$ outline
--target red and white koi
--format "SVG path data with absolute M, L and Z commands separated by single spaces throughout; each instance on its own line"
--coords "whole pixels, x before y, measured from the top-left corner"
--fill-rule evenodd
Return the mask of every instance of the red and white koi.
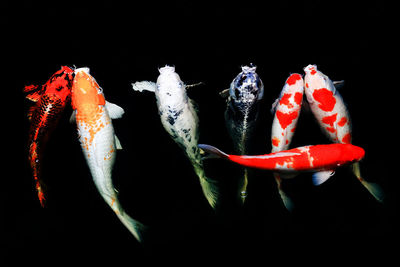
M 337 144 L 315 145 L 305 146 L 263 155 L 233 155 L 227 154 L 212 146 L 203 144 L 199 144 L 199 148 L 206 152 L 221 158 L 224 158 L 243 166 L 286 173 L 310 172 L 328 172 L 332 173 L 338 167 L 351 164 L 359 161 L 365 156 L 365 151 L 360 147 L 349 144 Z M 317 185 L 325 181 L 326 180 L 319 180 L 320 176 L 313 176 L 313 182 Z
M 80 68 L 75 70 L 75 77 L 72 88 L 72 106 L 74 111 L 71 119 L 76 121 L 80 143 L 94 182 L 99 192 L 105 201 L 115 213 L 120 220 L 134 236 L 137 240 L 141 241 L 141 236 L 144 226 L 140 223 L 129 216 L 121 206 L 112 182 L 112 170 L 115 160 L 117 149 L 122 149 L 119 141 L 114 132 L 111 119 L 121 118 L 125 111 L 121 107 L 106 101 L 102 89 L 95 80 L 89 73 L 89 68 Z
M 29 132 L 29 160 L 35 182 L 39 200 L 42 207 L 44 206 L 45 198 L 43 187 L 43 183 L 41 179 L 41 167 L 44 147 L 51 133 L 57 125 L 62 113 L 70 99 L 71 93 L 72 82 L 74 75 L 74 71 L 70 68 L 66 66 L 62 66 L 61 69 L 54 73 L 46 83 L 42 86 L 33 85 L 25 86 L 24 91 L 28 95 L 25 97 L 36 103 L 28 110 L 28 118 L 31 122 Z
M 318 70 L 316 65 L 309 65 L 304 68 L 305 74 L 305 93 L 311 110 L 323 131 L 332 142 L 346 144 L 350 144 L 352 140 L 350 116 L 346 106 L 340 94 L 336 89 L 334 84 L 328 77 Z M 353 164 L 353 173 L 368 191 L 379 201 L 383 201 L 384 195 L 378 184 L 368 182 L 361 177 L 360 168 L 358 163 Z
M 274 103 L 272 109 L 275 113 L 272 125 L 271 135 L 272 149 L 271 153 L 288 149 L 295 131 L 300 113 L 302 105 L 304 90 L 304 83 L 301 75 L 296 73 L 290 75 L 286 81 L 279 98 Z M 273 173 L 278 186 L 278 191 L 285 206 L 288 210 L 292 210 L 292 203 L 288 196 L 282 191 L 281 184 L 281 174 L 277 173 Z

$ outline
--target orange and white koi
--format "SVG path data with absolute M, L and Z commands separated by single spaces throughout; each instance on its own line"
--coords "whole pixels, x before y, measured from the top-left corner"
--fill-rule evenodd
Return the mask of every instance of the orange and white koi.
M 318 70 L 316 65 L 309 65 L 304 68 L 305 74 L 305 93 L 311 110 L 323 131 L 332 142 L 346 144 L 350 144 L 352 140 L 350 116 L 346 106 L 341 96 L 332 81 L 328 77 Z M 378 201 L 382 202 L 384 197 L 383 191 L 378 184 L 368 182 L 361 177 L 359 163 L 355 163 L 353 166 L 353 173 L 362 184 Z
M 144 226 L 140 223 L 129 216 L 122 207 L 118 199 L 117 194 L 112 182 L 112 170 L 115 160 L 117 149 L 122 149 L 119 141 L 114 133 L 111 119 L 121 118 L 124 113 L 122 108 L 106 101 L 102 89 L 95 80 L 89 73 L 89 68 L 80 68 L 75 70 L 75 77 L 72 88 L 72 106 L 74 111 L 71 119 L 76 121 L 80 143 L 94 182 L 99 192 L 105 201 L 115 213 L 120 220 L 134 236 L 137 240 L 141 241 Z
M 293 73 L 287 79 L 279 97 L 274 103 L 272 109 L 275 113 L 272 125 L 271 135 L 272 149 L 271 153 L 288 149 L 295 131 L 299 117 L 301 109 L 304 91 L 304 84 L 301 74 Z M 282 189 L 281 184 L 281 175 L 278 173 L 273 173 L 278 187 L 278 191 L 285 206 L 288 210 L 292 210 L 293 205 L 290 199 Z
M 360 147 L 349 144 L 337 144 L 315 145 L 305 146 L 263 155 L 233 155 L 227 154 L 212 146 L 203 144 L 199 144 L 199 148 L 208 153 L 216 156 L 220 158 L 224 158 L 243 166 L 286 173 L 310 172 L 317 172 L 326 171 L 331 172 L 341 166 L 348 165 L 361 160 L 365 156 L 365 151 Z M 313 177 L 313 182 L 317 185 L 325 181 L 323 180 L 318 180 L 317 177 Z
M 36 103 L 28 110 L 28 118 L 31 122 L 29 132 L 29 161 L 30 165 L 36 185 L 35 184 L 41 206 L 44 207 L 45 200 L 45 196 L 43 187 L 43 183 L 41 179 L 41 169 L 44 147 L 51 133 L 57 125 L 62 113 L 70 99 L 72 83 L 74 75 L 74 71 L 70 68 L 66 66 L 62 66 L 61 69 L 54 73 L 46 83 L 40 87 L 36 85 L 25 86 L 24 91 L 27 95 L 26 98 Z

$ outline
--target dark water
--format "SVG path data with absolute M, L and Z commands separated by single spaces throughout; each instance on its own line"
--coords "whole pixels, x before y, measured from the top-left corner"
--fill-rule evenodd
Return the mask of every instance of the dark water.
M 28 1 L 4 7 L 1 16 L 6 46 L 3 76 L 4 110 L 3 169 L 1 192 L 2 208 L 2 239 L 8 255 L 40 255 L 40 262 L 52 264 L 49 255 L 57 255 L 58 262 L 83 260 L 93 263 L 101 263 L 106 259 L 120 263 L 140 260 L 174 262 L 184 261 L 188 255 L 193 262 L 208 262 L 209 258 L 222 262 L 249 262 L 257 258 L 267 265 L 278 260 L 284 263 L 317 263 L 315 255 L 339 261 L 348 256 L 357 262 L 373 259 L 384 261 L 394 256 L 390 250 L 398 235 L 398 178 L 396 162 L 397 130 L 397 108 L 393 96 L 394 88 L 387 64 L 393 60 L 394 38 L 391 34 L 394 18 L 389 15 L 391 7 L 382 0 L 361 5 L 349 5 L 343 2 L 297 1 L 263 5 L 247 3 L 229 5 L 170 1 L 162 3 L 123 4 L 113 1 L 102 1 L 44 4 Z M 224 125 L 225 101 L 218 95 L 240 71 L 240 66 L 253 62 L 265 86 L 265 94 L 253 154 L 270 152 L 271 106 L 291 72 L 303 73 L 302 68 L 313 63 L 333 80 L 345 80 L 344 88 L 340 91 L 349 109 L 353 123 L 353 143 L 366 149 L 366 156 L 360 167 L 365 178 L 380 184 L 388 195 L 385 205 L 377 203 L 347 168 L 340 169 L 331 180 L 319 187 L 312 187 L 308 173 L 286 183 L 284 187 L 295 203 L 296 210 L 290 215 L 281 204 L 271 173 L 255 170 L 250 175 L 247 203 L 241 209 L 234 201 L 232 180 L 240 168 L 225 161 L 211 160 L 205 164 L 210 175 L 220 180 L 224 195 L 219 215 L 214 214 L 203 196 L 197 179 L 189 162 L 163 129 L 158 116 L 154 96 L 150 93 L 133 92 L 129 83 L 140 80 L 156 80 L 158 69 L 166 64 L 174 65 L 184 82 L 188 84 L 203 82 L 204 85 L 190 89 L 189 96 L 198 103 L 200 111 L 200 142 L 215 145 L 229 153 L 234 150 Z M 43 170 L 48 194 L 48 206 L 42 210 L 36 197 L 26 157 L 28 124 L 25 115 L 27 104 L 22 93 L 23 86 L 32 83 L 43 83 L 62 65 L 87 66 L 104 90 L 107 100 L 121 106 L 126 112 L 122 119 L 113 121 L 114 127 L 124 149 L 118 153 L 113 175 L 123 205 L 131 216 L 151 226 L 144 245 L 140 245 L 118 220 L 96 191 L 81 151 L 74 128 L 68 121 L 71 109 L 67 109 L 46 150 Z M 328 142 L 309 113 L 303 110 L 291 147 Z

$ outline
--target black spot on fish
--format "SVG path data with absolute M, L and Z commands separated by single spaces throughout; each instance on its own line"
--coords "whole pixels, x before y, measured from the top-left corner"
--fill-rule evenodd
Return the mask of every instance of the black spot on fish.
M 173 110 L 169 110 L 169 114 L 167 118 L 167 120 L 170 125 L 174 125 L 176 121 L 176 120 L 182 112 L 182 110 L 177 111 Z
M 189 143 L 190 141 L 191 143 L 191 136 L 190 134 L 191 130 L 190 128 L 188 129 L 182 129 L 182 130 L 185 135 L 185 139 L 187 139 Z

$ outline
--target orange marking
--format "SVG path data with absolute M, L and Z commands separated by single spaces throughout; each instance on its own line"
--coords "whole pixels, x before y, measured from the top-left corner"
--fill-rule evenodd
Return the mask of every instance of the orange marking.
M 72 102 L 73 108 L 77 110 L 76 119 L 81 126 L 85 125 L 84 129 L 89 133 L 89 140 L 85 139 L 84 143 L 87 150 L 92 143 L 96 134 L 106 126 L 100 121 L 102 115 L 104 111 L 105 100 L 103 94 L 99 93 L 99 86 L 93 77 L 84 71 L 80 71 L 76 73 L 72 89 Z

